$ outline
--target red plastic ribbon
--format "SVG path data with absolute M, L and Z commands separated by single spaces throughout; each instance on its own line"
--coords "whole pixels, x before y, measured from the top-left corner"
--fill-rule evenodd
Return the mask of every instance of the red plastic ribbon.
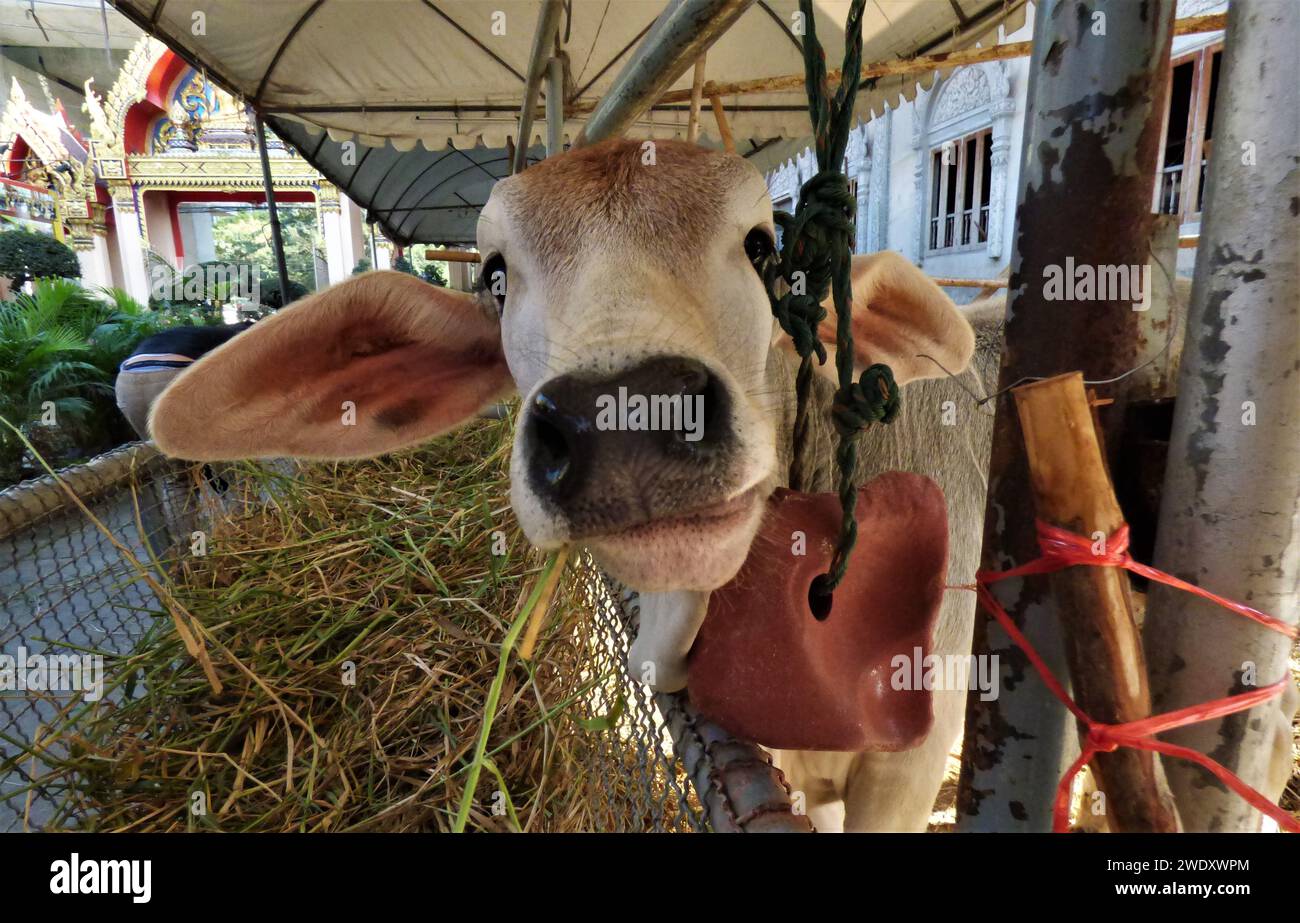
M 1300 823 L 1223 766 L 1198 751 L 1155 739 L 1157 733 L 1247 710 L 1284 693 L 1288 679 L 1244 693 L 1123 724 L 1106 724 L 1092 720 L 1072 699 L 1031 644 L 989 590 L 987 585 L 1014 577 L 1050 573 L 1076 565 L 1120 567 L 1153 580 L 1195 594 L 1293 639 L 1297 636 L 1297 627 L 1250 607 L 1219 596 L 1136 561 L 1128 555 L 1129 529 L 1125 523 L 1106 539 L 1103 553 L 1094 553 L 1092 540 L 1039 520 L 1036 527 L 1042 556 L 1021 566 L 999 572 L 981 571 L 976 574 L 976 592 L 979 600 L 1026 655 L 1052 694 L 1061 701 L 1086 728 L 1081 753 L 1059 782 L 1053 810 L 1053 832 L 1068 832 L 1070 790 L 1075 777 L 1097 752 L 1112 752 L 1120 747 L 1156 752 L 1198 763 L 1254 807 L 1273 818 L 1283 830 L 1300 834 Z

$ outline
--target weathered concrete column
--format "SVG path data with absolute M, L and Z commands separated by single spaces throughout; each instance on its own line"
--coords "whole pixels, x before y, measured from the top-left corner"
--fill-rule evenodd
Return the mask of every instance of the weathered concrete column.
M 84 285 L 108 287 L 113 286 L 113 281 L 106 236 L 102 234 L 92 232 L 87 238 L 78 238 L 74 246 L 81 269 L 81 280 Z
M 365 235 L 365 231 L 362 208 L 340 191 L 340 229 L 342 249 L 342 261 L 349 274 L 359 260 L 369 255 Z
M 133 298 L 143 304 L 147 304 L 151 293 L 149 276 L 146 266 L 145 243 L 141 230 L 140 217 L 131 186 L 124 183 L 112 188 L 115 223 L 115 232 L 119 253 L 119 260 L 122 276 L 122 288 Z
M 1061 296 L 1046 283 L 1069 266 L 1140 268 L 1147 263 L 1151 200 L 1168 74 L 1174 0 L 1133 3 L 1123 0 L 1044 0 L 1036 14 L 1023 154 L 1000 389 L 1028 376 L 1045 377 L 1079 369 L 1088 380 L 1111 379 L 1132 367 L 1139 347 L 1139 323 L 1132 299 L 1092 288 L 1088 297 Z M 1050 829 L 1052 797 L 1065 762 L 1078 752 L 1073 720 L 1044 687 L 1019 649 L 982 614 L 975 623 L 974 653 L 999 656 L 1000 692 L 996 701 L 970 696 L 958 807 L 960 830 L 1044 831 Z M 1000 569 L 1038 556 L 1024 444 L 1014 409 L 1002 397 L 995 426 L 982 560 L 985 568 Z M 1059 677 L 1067 678 L 1057 617 L 1046 579 L 1032 578 L 999 582 L 993 592 Z M 1118 403 L 1101 418 L 1103 431 L 1112 438 L 1122 416 L 1123 388 L 1108 385 L 1098 390 Z
M 892 133 L 893 111 L 886 105 L 882 113 L 869 121 L 869 157 L 871 165 L 870 188 L 868 198 L 867 234 L 864 248 L 859 252 L 868 253 L 888 248 L 888 223 L 890 188 L 890 163 L 892 156 Z
M 1300 40 L 1300 6 L 1285 0 L 1233 0 L 1229 13 L 1218 95 L 1213 150 L 1158 531 L 1156 566 L 1219 594 L 1295 623 L 1300 572 L 1300 386 L 1300 218 L 1300 116 L 1294 67 Z M 1153 585 L 1144 630 L 1156 709 L 1163 712 L 1288 679 L 1289 640 L 1196 597 Z M 1277 799 L 1290 773 L 1291 721 L 1296 709 L 1296 689 L 1290 684 L 1288 695 L 1243 713 L 1169 733 L 1165 738 L 1211 756 L 1270 798 Z M 1258 829 L 1260 814 L 1194 764 L 1166 758 L 1165 767 L 1186 829 L 1194 831 L 1245 831 Z

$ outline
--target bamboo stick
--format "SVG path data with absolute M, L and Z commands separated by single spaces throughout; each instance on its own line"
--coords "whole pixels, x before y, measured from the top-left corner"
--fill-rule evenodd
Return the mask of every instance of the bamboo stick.
M 482 255 L 475 251 L 449 250 L 430 248 L 425 251 L 425 259 L 432 261 L 475 263 L 479 263 Z
M 702 54 L 697 58 L 694 68 L 687 133 L 687 140 L 691 143 L 697 143 L 700 129 L 700 118 L 702 103 L 705 72 L 706 55 Z
M 1124 521 L 1109 478 L 1081 373 L 1074 372 L 1013 389 L 1024 439 L 1037 517 L 1082 535 L 1112 534 Z M 1060 614 L 1075 700 L 1096 722 L 1123 723 L 1151 716 L 1151 700 L 1147 672 L 1126 572 L 1114 567 L 1073 567 L 1050 575 L 1052 590 Z M 1123 748 L 1095 756 L 1091 764 L 1101 789 L 1106 795 L 1105 809 L 1112 830 L 1119 832 L 1176 832 L 1180 825 L 1162 768 L 1154 753 Z
M 736 153 L 736 147 L 730 126 L 720 96 L 712 95 L 710 99 L 715 119 L 724 148 L 729 153 Z
M 863 65 L 862 80 L 891 76 L 923 73 L 938 69 L 1026 56 L 1032 51 L 1032 42 L 1024 41 L 899 59 L 891 59 Z M 717 96 L 748 95 L 801 89 L 805 84 L 805 76 L 801 73 L 725 83 L 705 82 L 702 94 L 710 97 Z M 1186 18 L 1176 21 L 1174 31 L 1177 36 L 1223 30 L 1226 25 L 1226 12 Z M 657 105 L 689 102 L 693 89 L 667 92 L 659 98 Z M 570 116 L 588 113 L 595 108 L 600 100 L 574 102 L 568 111 Z M 827 80 L 832 87 L 839 82 L 841 70 L 828 71 Z
M 969 287 L 985 289 L 995 289 L 1006 288 L 1008 284 L 1008 279 L 976 279 L 932 277 L 932 281 L 942 287 Z

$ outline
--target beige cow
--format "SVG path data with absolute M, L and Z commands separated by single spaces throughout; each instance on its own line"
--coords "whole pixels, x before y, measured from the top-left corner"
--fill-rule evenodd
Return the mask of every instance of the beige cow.
M 354 278 L 287 308 L 205 357 L 177 379 L 155 406 L 149 426 L 157 444 L 168 455 L 207 460 L 287 456 L 323 459 L 363 458 L 415 445 L 455 427 L 512 390 L 523 396 L 511 463 L 512 505 L 526 536 L 540 548 L 585 545 L 608 572 L 643 595 L 641 629 L 630 658 L 634 676 L 649 662 L 659 689 L 679 689 L 686 679 L 686 657 L 711 591 L 731 580 L 746 558 L 768 497 L 786 478 L 795 360 L 771 314 L 759 268 L 773 251 L 773 212 L 764 179 L 744 158 L 674 142 L 657 142 L 650 153 L 640 143 L 615 140 L 560 155 L 497 184 L 479 222 L 485 288 L 473 295 L 437 288 L 405 274 L 378 271 Z M 973 327 L 947 296 L 902 256 L 886 252 L 853 258 L 855 363 L 888 363 L 903 389 L 903 417 L 866 435 L 863 470 L 899 468 L 931 475 L 948 494 L 953 577 L 969 581 L 978 552 L 989 422 L 940 365 L 978 390 L 996 365 L 996 343 L 983 341 L 979 375 L 966 371 L 977 348 Z M 919 749 L 897 754 L 779 754 L 794 786 L 805 791 L 818 827 L 889 830 L 923 830 L 963 713 L 964 692 L 936 695 L 934 732 Z M 597 419 L 602 400 L 619 393 L 674 396 L 703 410 L 692 430 L 604 428 Z M 936 653 L 969 650 L 973 603 L 968 594 L 949 594 L 936 629 Z M 817 429 L 811 447 L 815 488 L 830 488 L 829 430 Z M 943 424 L 947 400 L 958 401 L 956 424 Z M 832 386 L 818 387 L 819 419 Z M 355 408 L 355 425 L 344 425 L 347 407 Z

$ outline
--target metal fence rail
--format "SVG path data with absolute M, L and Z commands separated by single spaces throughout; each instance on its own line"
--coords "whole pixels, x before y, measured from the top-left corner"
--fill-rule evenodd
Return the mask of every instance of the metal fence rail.
M 151 629 L 171 631 L 171 620 L 132 558 L 166 576 L 195 529 L 204 529 L 222 502 L 202 486 L 201 468 L 166 459 L 146 444 L 134 444 L 61 472 L 62 485 L 48 477 L 0 492 L 0 655 L 54 657 L 102 656 L 110 673 L 112 660 L 152 642 Z M 609 581 L 584 556 L 578 570 L 584 599 L 593 614 L 583 645 L 588 675 L 598 679 L 585 703 L 589 714 L 607 716 L 605 725 L 589 732 L 584 762 L 600 831 L 809 830 L 806 818 L 791 815 L 788 789 L 760 747 L 734 741 L 692 712 L 684 696 L 656 695 L 627 677 L 623 664 L 638 612 L 635 596 Z M 51 767 L 67 754 L 79 709 L 89 709 L 84 691 L 0 690 L 0 831 L 39 830 L 54 822 L 75 824 L 87 818 L 67 806 L 78 800 L 48 782 Z

